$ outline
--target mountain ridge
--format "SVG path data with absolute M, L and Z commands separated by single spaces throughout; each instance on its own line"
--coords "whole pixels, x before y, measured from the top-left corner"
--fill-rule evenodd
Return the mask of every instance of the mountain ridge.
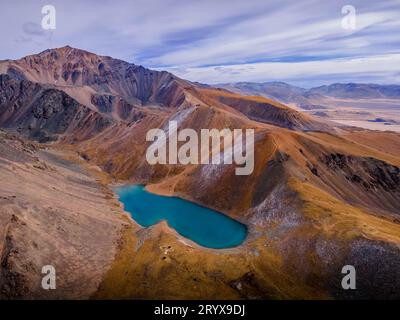
M 221 87 L 239 93 L 250 95 L 259 95 L 278 100 L 284 103 L 294 104 L 303 109 L 320 109 L 324 107 L 319 105 L 317 101 L 325 98 L 360 99 L 400 99 L 400 85 L 385 85 L 362 83 L 335 83 L 328 85 L 324 85 L 307 89 L 291 85 L 287 83 L 273 81 L 271 82 L 248 82 L 226 83 L 216 84 L 215 87 Z
M 105 56 L 100 56 L 86 51 L 67 46 L 59 48 L 46 50 L 38 54 L 25 57 L 15 61 L 11 60 L 0 64 L 1 71 L 18 80 L 26 80 L 43 85 L 50 86 L 63 91 L 81 104 L 101 113 L 106 113 L 119 120 L 125 120 L 131 115 L 126 111 L 136 109 L 143 112 L 141 108 L 150 106 L 173 108 L 187 107 L 192 104 L 205 105 L 209 103 L 221 104 L 221 100 L 226 100 L 224 92 L 211 89 L 207 91 L 204 87 L 179 78 L 172 74 L 165 71 L 154 71 L 131 63 Z M 257 104 L 249 102 L 250 106 L 245 110 L 239 106 L 244 98 L 231 96 L 228 103 L 222 102 L 224 109 L 237 110 L 249 118 L 258 113 L 257 119 L 269 123 L 293 129 L 315 129 L 322 130 L 326 125 L 297 112 L 272 100 L 259 100 Z M 268 111 L 260 111 L 265 107 Z M 281 124 L 280 119 L 285 119 Z

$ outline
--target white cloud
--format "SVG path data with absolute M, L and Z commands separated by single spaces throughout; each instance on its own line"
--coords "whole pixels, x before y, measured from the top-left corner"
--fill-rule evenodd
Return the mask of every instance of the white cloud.
M 357 29 L 353 32 L 341 28 L 341 15 L 337 14 L 329 20 L 309 21 L 307 23 L 296 21 L 290 11 L 278 16 L 263 16 L 250 22 L 246 21 L 227 28 L 220 34 L 206 39 L 178 50 L 169 52 L 152 61 L 161 65 L 191 65 L 220 64 L 225 62 L 267 59 L 283 56 L 308 55 L 320 56 L 350 53 L 354 54 L 354 49 L 360 49 L 360 53 L 365 53 L 365 48 L 374 52 L 373 44 L 383 33 L 368 36 L 362 35 L 362 31 L 384 22 L 400 19 L 400 11 L 396 12 L 389 11 L 359 14 L 357 18 Z M 386 40 L 394 42 L 399 39 L 397 34 L 386 35 Z M 293 21 L 283 25 L 276 20 L 282 18 L 286 21 Z M 276 25 L 269 31 L 267 27 L 271 23 Z M 275 31 L 277 25 L 281 27 Z

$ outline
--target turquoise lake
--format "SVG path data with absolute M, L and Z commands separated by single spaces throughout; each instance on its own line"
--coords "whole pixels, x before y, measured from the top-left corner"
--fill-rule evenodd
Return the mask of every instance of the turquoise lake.
M 247 229 L 245 225 L 221 213 L 198 205 L 189 201 L 174 197 L 161 196 L 146 191 L 144 185 L 131 185 L 116 188 L 119 199 L 124 205 L 126 211 L 130 213 L 133 219 L 143 227 L 148 227 L 157 223 L 163 220 L 167 221 L 168 225 L 177 231 L 180 235 L 191 240 L 204 247 L 219 249 L 234 247 L 240 245 L 245 239 L 247 235 Z

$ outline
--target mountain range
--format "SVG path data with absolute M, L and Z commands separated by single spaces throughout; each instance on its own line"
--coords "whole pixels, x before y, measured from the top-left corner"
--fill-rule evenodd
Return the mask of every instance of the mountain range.
M 163 299 L 196 298 L 209 299 L 400 298 L 400 134 L 342 127 L 295 110 L 285 104 L 294 101 L 307 107 L 310 99 L 331 95 L 344 97 L 350 93 L 394 98 L 399 95 L 398 88 L 357 85 L 335 85 L 307 90 L 282 83 L 226 85 L 217 88 L 188 81 L 167 72 L 152 70 L 130 63 L 67 46 L 49 50 L 17 60 L 0 61 L 0 125 L 3 130 L 0 145 L 0 205 L 4 213 L 0 217 L 1 260 L 0 269 L 0 295 L 9 298 L 140 298 Z M 219 211 L 245 224 L 250 235 L 242 246 L 225 250 L 210 250 L 187 242 L 164 222 L 148 228 L 141 228 L 124 212 L 113 191 L 114 186 L 123 183 L 141 183 L 151 192 L 180 197 Z M 250 176 L 235 176 L 235 165 L 149 165 L 144 157 L 147 148 L 146 133 L 151 128 L 166 128 L 173 119 L 180 128 L 192 128 L 198 132 L 204 128 L 255 129 L 255 170 Z M 57 292 L 42 292 L 37 277 L 43 262 L 55 260 L 58 268 L 69 271 L 59 275 Z M 341 289 L 342 267 L 349 264 L 357 268 L 357 291 Z
M 384 85 L 356 83 L 337 83 L 306 89 L 290 85 L 283 82 L 266 82 L 262 83 L 246 82 L 240 82 L 236 83 L 228 83 L 215 85 L 239 93 L 247 95 L 258 95 L 277 100 L 283 103 L 295 104 L 302 109 L 319 109 L 324 106 L 317 103 L 324 104 L 324 100 L 329 98 L 344 99 L 400 99 L 400 85 Z

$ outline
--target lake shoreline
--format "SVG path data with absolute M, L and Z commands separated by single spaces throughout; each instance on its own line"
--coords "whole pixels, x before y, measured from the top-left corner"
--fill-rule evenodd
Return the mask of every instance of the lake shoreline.
M 123 205 L 125 210 L 135 222 L 144 228 L 148 228 L 158 224 L 164 220 L 170 228 L 177 232 L 180 236 L 205 248 L 214 249 L 228 249 L 237 247 L 243 245 L 247 240 L 249 233 L 247 225 L 223 213 L 198 204 L 189 200 L 184 199 L 171 194 L 166 195 L 152 192 L 144 184 L 130 184 L 124 185 L 113 185 L 114 190 L 118 196 L 120 201 Z

